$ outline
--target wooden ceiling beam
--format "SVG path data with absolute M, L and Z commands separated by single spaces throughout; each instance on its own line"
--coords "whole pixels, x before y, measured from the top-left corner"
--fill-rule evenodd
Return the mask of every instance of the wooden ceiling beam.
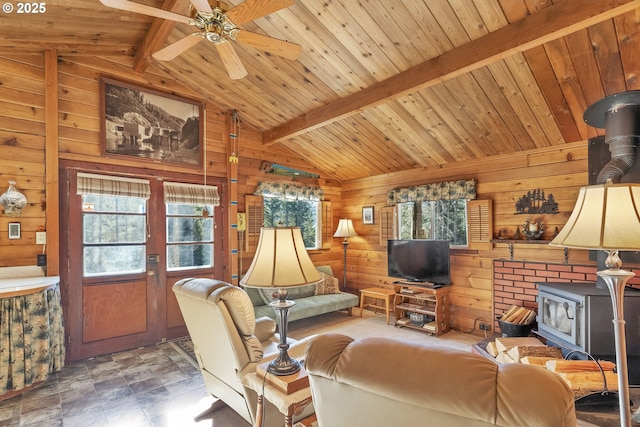
M 311 111 L 262 133 L 262 140 L 265 145 L 270 145 L 353 115 L 391 100 L 430 86 L 436 85 L 510 56 L 516 53 L 525 51 L 640 7 L 640 0 L 565 0 L 556 3 L 529 16 L 425 62 L 364 89 Z
M 153 21 L 149 31 L 139 47 L 136 51 L 133 68 L 135 72 L 140 73 L 144 72 L 149 65 L 152 59 L 152 54 L 157 51 L 162 47 L 175 26 L 176 22 L 164 19 L 156 18 Z M 162 9 L 177 13 L 185 13 L 191 3 L 189 0 L 165 0 Z

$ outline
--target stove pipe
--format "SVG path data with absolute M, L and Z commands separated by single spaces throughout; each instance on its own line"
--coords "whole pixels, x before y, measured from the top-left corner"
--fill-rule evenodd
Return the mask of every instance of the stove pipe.
M 624 182 L 631 183 L 640 183 L 640 161 L 635 160 L 640 156 L 636 153 L 640 138 L 640 91 L 628 91 L 606 97 L 589 106 L 583 116 L 584 121 L 591 126 L 599 128 L 605 128 L 605 141 L 609 146 L 609 150 L 611 154 L 611 160 L 602 168 L 597 178 L 597 184 L 604 184 L 609 178 L 614 183 Z M 597 251 L 597 270 L 603 270 L 607 268 L 605 264 L 607 254 L 602 251 Z M 607 287 L 602 278 L 597 277 L 596 287 L 606 289 Z M 620 255 L 626 263 L 629 257 L 634 257 L 633 253 L 629 254 L 621 253 Z M 638 262 L 632 258 L 631 262 Z
M 637 150 L 640 139 L 640 91 L 628 91 L 603 98 L 590 106 L 585 112 L 583 117 L 586 123 L 594 127 L 605 128 L 605 143 L 609 145 L 609 150 L 611 154 L 611 159 L 599 173 L 597 180 L 598 185 L 604 183 L 610 178 L 613 183 L 624 182 L 640 182 L 640 162 L 636 162 Z

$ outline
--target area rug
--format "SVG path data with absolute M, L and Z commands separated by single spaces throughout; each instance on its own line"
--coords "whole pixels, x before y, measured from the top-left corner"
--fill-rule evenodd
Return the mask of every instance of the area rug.
M 481 340 L 482 338 L 454 331 L 449 332 L 439 337 L 431 336 L 423 332 L 407 328 L 399 328 L 386 324 L 385 316 L 364 309 L 363 317 L 360 317 L 358 308 L 354 308 L 352 316 L 348 316 L 345 312 L 334 312 L 299 320 L 289 323 L 288 336 L 295 339 L 301 339 L 312 335 L 326 333 L 340 333 L 355 338 L 374 337 L 384 337 L 400 339 L 407 341 L 423 342 L 433 346 L 455 348 L 466 351 L 470 351 L 473 344 Z M 186 358 L 194 367 L 199 368 L 195 355 L 193 344 L 189 337 L 184 337 L 169 341 L 169 344 Z
M 195 355 L 194 347 L 193 343 L 189 337 L 183 337 L 173 340 L 169 341 L 169 343 L 174 349 L 185 357 L 195 368 L 200 369 Z

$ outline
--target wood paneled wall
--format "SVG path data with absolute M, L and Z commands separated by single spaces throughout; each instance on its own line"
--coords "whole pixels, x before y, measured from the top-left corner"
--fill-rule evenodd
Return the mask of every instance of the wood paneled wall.
M 560 210 L 560 214 L 543 216 L 548 239 L 557 225 L 560 229 L 572 211 L 579 188 L 587 183 L 587 141 L 556 148 L 552 147 L 438 168 L 427 168 L 378 176 L 342 183 L 322 178 L 305 182 L 321 185 L 332 204 L 333 228 L 342 217 L 352 218 L 359 236 L 349 239 L 347 279 L 350 287 L 391 286 L 391 279 L 386 276 L 386 248 L 379 240 L 380 210 L 386 204 L 387 190 L 408 185 L 463 179 L 477 179 L 477 197 L 493 199 L 494 235 L 505 227 L 511 235 L 530 216 L 515 214 L 515 202 L 529 191 L 539 188 L 554 195 Z M 42 247 L 35 244 L 35 232 L 41 227 L 54 227 L 58 224 L 49 224 L 40 204 L 58 194 L 45 194 L 45 97 L 44 56 L 35 55 L 23 56 L 0 56 L 0 111 L 0 192 L 5 192 L 8 179 L 16 179 L 18 188 L 27 195 L 29 203 L 19 221 L 22 227 L 22 239 L 8 241 L 7 224 L 15 220 L 0 214 L 0 266 L 33 265 Z M 202 177 L 204 170 L 167 164 L 102 157 L 100 146 L 100 102 L 99 77 L 104 75 L 195 98 L 199 97 L 153 67 L 142 75 L 131 73 L 131 64 L 121 64 L 97 58 L 59 57 L 59 156 L 61 160 L 94 163 L 97 170 L 108 170 L 115 164 L 141 168 L 157 174 L 189 174 Z M 497 243 L 490 251 L 453 250 L 452 326 L 457 330 L 471 331 L 479 318 L 490 323 L 492 315 L 492 265 L 494 259 L 511 257 L 506 243 Z M 261 180 L 288 181 L 261 171 L 261 162 L 267 161 L 321 174 L 298 155 L 277 146 L 263 146 L 260 133 L 241 123 L 239 136 L 238 195 L 238 212 L 244 212 L 243 194 L 251 194 Z M 207 103 L 206 142 L 206 171 L 209 176 L 227 179 L 228 146 L 226 113 Z M 525 260 L 563 262 L 563 251 L 540 245 L 515 244 L 514 259 Z M 342 275 L 342 239 L 335 238 L 331 250 L 314 251 L 310 254 L 315 263 L 331 265 L 337 277 Z M 376 216 L 374 225 L 362 225 L 362 206 L 374 206 Z M 586 251 L 571 251 L 569 263 L 590 264 Z M 240 250 L 244 270 L 248 267 L 253 255 Z
M 371 286 L 392 286 L 393 279 L 387 276 L 386 247 L 379 242 L 379 221 L 377 215 L 386 204 L 387 193 L 390 189 L 420 184 L 463 179 L 477 179 L 477 198 L 493 200 L 494 237 L 505 227 L 510 236 L 529 219 L 541 218 L 547 229 L 544 238 L 550 239 L 556 226 L 562 228 L 573 208 L 580 187 L 587 184 L 587 141 L 564 146 L 560 149 L 548 148 L 529 151 L 517 155 L 497 156 L 480 161 L 465 162 L 448 167 L 433 169 L 427 168 L 401 173 L 388 174 L 344 183 L 342 187 L 342 215 L 353 219 L 358 236 L 350 239 L 348 254 L 348 279 L 351 286 L 360 289 Z M 473 330 L 479 320 L 492 324 L 493 302 L 492 266 L 494 259 L 511 259 L 507 243 L 495 243 L 492 250 L 476 251 L 452 249 L 452 261 L 451 322 L 454 329 L 467 332 Z M 528 215 L 516 214 L 515 205 L 517 200 L 528 192 L 538 188 L 544 190 L 546 195 L 552 193 L 559 206 L 559 213 L 552 215 Z M 543 245 L 518 243 L 514 245 L 514 259 L 525 260 L 564 262 L 564 250 Z M 362 206 L 375 206 L 376 220 L 374 225 L 362 225 Z M 569 263 L 589 264 L 587 251 L 570 251 Z
M 11 218 L 0 212 L 0 266 L 27 265 L 36 265 L 36 254 L 42 253 L 42 245 L 35 245 L 35 232 L 48 226 L 43 208 L 45 199 L 45 91 L 44 56 L 12 56 L 11 58 L 0 56 L 0 68 L 2 72 L 0 79 L 0 194 L 7 190 L 9 180 L 15 180 L 17 189 L 27 196 L 28 205 L 23 209 L 23 216 Z M 8 240 L 8 224 L 12 222 L 19 222 L 21 226 L 21 238 Z

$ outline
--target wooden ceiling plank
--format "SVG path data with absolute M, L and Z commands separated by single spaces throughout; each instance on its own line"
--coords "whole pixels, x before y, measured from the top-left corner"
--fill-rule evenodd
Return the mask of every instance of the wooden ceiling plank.
M 505 58 L 517 52 L 527 50 L 594 24 L 632 10 L 640 5 L 640 0 L 564 0 L 528 17 L 423 63 L 366 88 L 355 94 L 345 97 L 297 117 L 284 124 L 263 132 L 263 143 L 270 144 L 291 136 L 296 135 L 385 102 L 389 99 L 407 94 L 420 88 L 436 84 L 463 74 L 497 60 Z
M 267 19 L 257 21 L 262 29 L 268 34 L 280 35 L 290 40 L 299 42 L 304 46 L 313 46 L 311 50 L 303 49 L 298 61 L 308 70 L 307 74 L 315 76 L 320 79 L 326 84 L 337 94 L 341 96 L 358 91 L 361 88 L 375 82 L 375 78 L 354 56 L 351 51 L 345 51 L 335 32 L 327 30 L 318 19 L 314 12 L 306 7 L 316 6 L 316 2 L 303 3 L 298 2 L 292 7 L 276 15 L 272 15 Z M 291 19 L 287 19 L 288 13 L 296 13 Z M 332 63 L 332 67 L 325 66 Z
M 354 53 L 354 55 L 371 74 L 379 81 L 396 74 L 400 70 L 386 56 L 379 47 L 370 38 L 366 37 L 366 33 L 357 21 L 355 16 L 351 15 L 346 8 L 346 5 L 340 1 L 328 1 L 326 2 L 317 2 L 320 7 L 318 10 L 317 18 L 328 30 L 337 34 L 341 34 L 340 40 L 346 50 Z
M 553 114 L 542 93 L 530 68 L 523 54 L 517 54 L 505 59 L 504 61 L 516 83 L 526 103 L 531 110 L 545 136 L 550 145 L 562 145 L 566 143 L 558 125 L 554 119 Z
M 479 149 L 477 144 L 469 140 L 463 141 L 459 135 L 454 132 L 449 122 L 441 117 L 438 110 L 433 107 L 422 94 L 422 91 L 399 99 L 403 106 L 432 136 L 452 157 L 456 161 L 461 161 L 480 157 L 484 155 L 483 151 Z M 411 102 L 402 102 L 406 99 Z
M 464 75 L 442 83 L 447 87 L 461 107 L 464 109 L 472 122 L 476 122 L 480 128 L 484 130 L 484 135 L 491 144 L 496 147 L 499 153 L 508 153 L 513 151 L 513 147 L 509 145 L 513 139 L 509 130 L 505 129 L 505 125 L 497 113 L 492 107 L 485 94 L 471 75 Z
M 495 1 L 489 2 L 481 0 L 473 0 L 473 2 L 480 15 L 485 26 L 490 33 L 510 24 L 504 11 L 504 7 L 500 1 Z M 517 0 L 509 0 L 508 4 L 517 3 Z M 524 17 L 523 15 L 520 19 Z
M 441 1 L 439 2 L 425 2 L 425 4 L 429 9 L 453 47 L 458 47 L 467 43 L 471 40 L 460 20 L 451 6 L 447 1 Z
M 410 169 L 416 167 L 415 160 L 400 149 L 400 147 L 378 130 L 375 125 L 360 115 L 354 115 L 340 123 L 346 122 L 351 127 L 353 132 L 358 132 L 367 143 L 370 153 L 377 153 L 378 157 L 382 158 L 386 164 L 381 167 L 388 172 L 393 172 L 401 170 Z
M 564 38 L 544 44 L 544 48 L 564 95 L 567 100 L 572 115 L 583 140 L 597 136 L 597 132 L 595 128 L 586 124 L 583 119 L 583 115 L 588 105 L 578 79 Z
M 525 96 L 524 91 L 519 85 L 505 61 L 498 61 L 487 66 L 498 85 L 497 89 L 502 92 L 504 100 L 513 108 L 514 118 L 517 118 L 522 125 L 534 147 L 538 148 L 551 145 L 544 131 L 541 127 L 532 110 L 530 105 Z M 526 143 L 523 147 L 518 140 L 521 149 L 526 149 Z M 511 123 L 506 124 L 511 128 Z M 524 66 L 528 66 L 525 62 Z
M 510 151 L 514 152 L 526 149 L 531 149 L 536 147 L 536 143 L 528 133 L 524 123 L 526 115 L 520 116 L 516 112 L 510 102 L 511 96 L 505 94 L 503 91 L 508 82 L 504 81 L 497 82 L 496 77 L 485 67 L 471 72 L 472 75 L 488 101 L 485 105 L 493 107 L 486 114 L 494 116 L 495 120 L 503 125 L 502 129 L 504 133 L 505 139 L 510 146 Z M 541 146 L 547 145 L 541 140 Z
M 417 120 L 417 118 L 408 111 L 404 104 L 413 102 L 410 98 L 403 97 L 385 104 L 376 108 L 389 115 L 390 118 L 403 133 L 406 132 L 409 137 L 413 136 L 412 140 L 412 144 L 429 154 L 429 155 L 436 163 L 441 164 L 455 161 L 455 156 L 451 153 L 442 145 L 442 141 L 437 140 L 429 129 Z
M 136 50 L 136 54 L 134 58 L 134 64 L 133 68 L 135 72 L 140 73 L 144 72 L 152 60 L 152 54 L 160 49 L 165 43 L 168 37 L 175 27 L 176 22 L 168 20 L 155 18 L 152 23 L 149 31 Z M 166 0 L 161 9 L 186 15 L 190 4 L 190 0 Z
M 576 32 L 565 37 L 566 44 L 573 64 L 573 67 L 583 91 L 588 106 L 606 96 L 604 90 L 595 56 L 594 55 L 588 30 L 584 29 Z M 620 64 L 620 73 L 618 77 L 622 75 L 621 64 Z
M 620 50 L 621 59 L 625 73 L 626 90 L 640 90 L 640 76 L 638 75 L 640 68 L 640 55 L 637 54 L 640 52 L 640 10 L 636 10 L 614 18 Z
M 366 134 L 360 131 L 362 127 L 361 122 L 366 122 L 363 117 L 357 116 L 352 116 L 351 118 L 343 120 L 337 123 L 334 135 L 338 136 L 343 140 L 350 140 L 354 143 L 349 147 L 360 159 L 364 159 L 371 164 L 371 168 L 376 170 L 380 173 L 386 173 L 398 170 L 394 165 L 395 161 L 391 163 L 387 160 L 389 155 L 396 155 L 401 152 L 395 144 L 380 144 L 380 138 L 374 139 L 369 138 Z M 352 120 L 355 118 L 359 120 Z
M 462 105 L 450 101 L 455 98 L 453 93 L 445 85 L 441 84 L 419 91 L 420 96 L 424 97 L 433 108 L 442 118 L 442 119 L 463 142 L 463 143 L 477 147 L 472 150 L 475 152 L 481 151 L 485 155 L 494 155 L 498 154 L 498 150 L 496 146 L 489 141 L 487 137 L 479 127 L 476 121 L 469 117 L 468 112 Z
M 525 57 L 530 66 L 538 84 L 541 88 L 547 103 L 551 109 L 563 136 L 566 142 L 584 141 L 579 131 L 561 87 L 557 80 L 546 53 L 544 47 L 540 46 L 524 52 Z
M 452 158 L 448 153 L 444 152 L 437 142 L 434 142 L 432 136 L 421 126 L 414 121 L 408 121 L 406 116 L 400 117 L 399 112 L 394 109 L 395 101 L 394 101 L 363 112 L 363 116 L 371 121 L 375 121 L 377 127 L 384 129 L 383 133 L 398 141 L 398 146 L 415 160 L 417 164 L 423 167 L 433 164 L 443 164 Z M 404 114 L 407 115 L 405 110 Z
M 618 47 L 616 32 L 613 20 L 608 20 L 590 27 L 588 30 L 593 48 L 593 52 L 597 61 L 601 76 L 605 94 L 610 95 L 626 91 L 626 86 L 622 77 L 624 74 L 620 54 Z

